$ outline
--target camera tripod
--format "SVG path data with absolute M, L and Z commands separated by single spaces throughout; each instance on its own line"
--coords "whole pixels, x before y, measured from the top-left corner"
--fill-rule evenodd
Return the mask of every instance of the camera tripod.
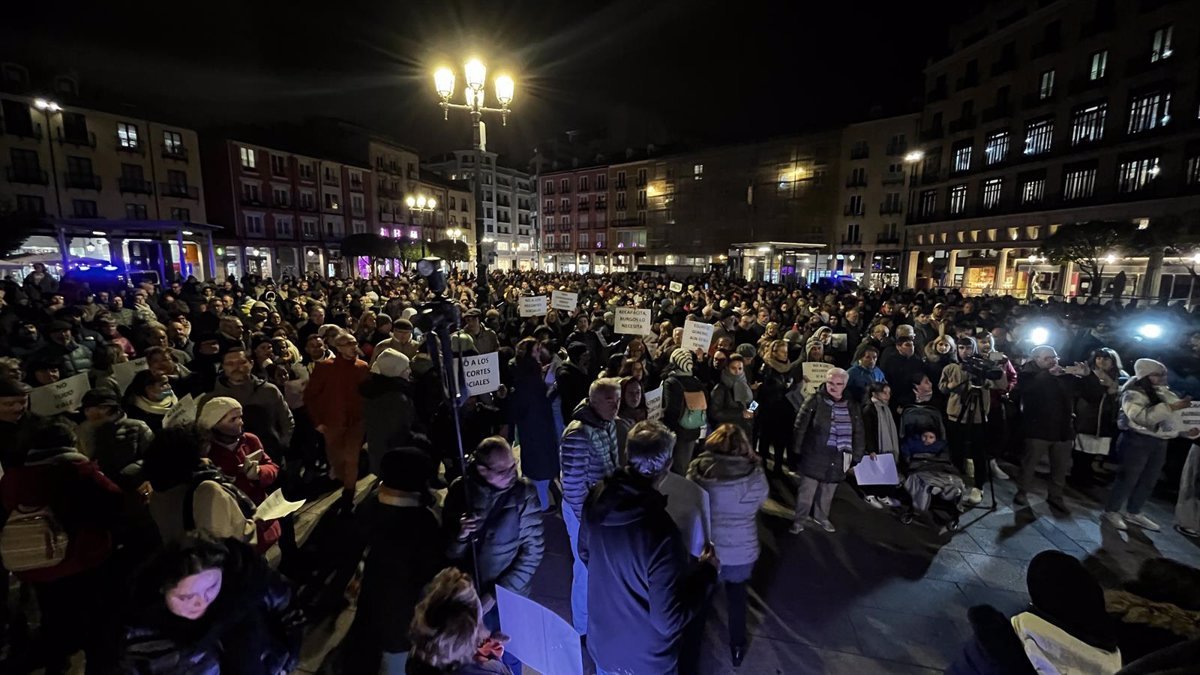
M 986 428 L 987 418 L 987 412 L 983 402 L 983 397 L 987 392 L 982 386 L 973 384 L 969 380 L 961 386 L 967 389 L 962 395 L 962 406 L 959 416 L 959 423 L 963 430 L 964 437 L 963 442 L 964 466 L 966 461 L 973 461 L 975 472 L 982 470 L 979 464 L 972 459 L 972 451 L 974 446 L 975 426 Z M 998 504 L 994 484 L 994 474 L 990 467 L 990 457 L 984 457 L 982 461 L 988 474 L 988 485 L 990 493 L 990 505 L 985 507 L 980 503 L 971 506 L 969 510 L 981 509 L 990 512 L 994 511 L 998 508 Z M 980 421 L 977 425 L 974 421 L 976 412 L 979 413 Z M 964 424 L 961 420 L 967 420 Z

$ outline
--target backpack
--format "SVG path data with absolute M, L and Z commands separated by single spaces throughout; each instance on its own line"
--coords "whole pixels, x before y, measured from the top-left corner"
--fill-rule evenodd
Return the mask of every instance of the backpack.
M 185 531 L 191 531 L 196 529 L 194 514 L 194 500 L 195 492 L 202 483 L 208 481 L 216 483 L 236 501 L 244 517 L 251 520 L 257 508 L 250 498 L 233 484 L 231 480 L 218 470 L 209 468 L 199 470 L 193 473 L 184 500 L 183 513 L 184 527 Z
M 694 430 L 700 429 L 704 426 L 706 419 L 707 401 L 703 391 L 683 391 L 684 400 L 678 423 L 681 429 Z
M 66 559 L 69 537 L 49 506 L 33 507 L 19 505 L 8 517 L 0 534 L 0 558 L 7 569 L 14 572 L 20 572 L 55 567 Z

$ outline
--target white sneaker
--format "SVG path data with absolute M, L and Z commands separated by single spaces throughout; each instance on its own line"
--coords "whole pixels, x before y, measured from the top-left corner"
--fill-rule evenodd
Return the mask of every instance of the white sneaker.
M 1143 529 L 1151 531 L 1158 531 L 1161 529 L 1159 525 L 1144 515 L 1139 513 L 1126 513 L 1122 515 L 1126 522 L 1137 526 Z
M 981 503 L 983 499 L 983 494 L 982 490 L 976 487 L 971 487 L 963 497 L 964 502 L 971 505 L 977 505 Z
M 877 509 L 881 509 L 885 508 L 885 504 L 881 502 L 879 498 L 873 495 L 865 496 L 865 502 L 872 507 Z
M 965 468 L 966 477 L 973 480 L 975 473 L 975 469 L 973 460 L 967 458 Z
M 997 460 L 993 459 L 989 461 L 989 467 L 995 479 L 1004 480 L 1010 480 L 1011 476 L 1001 469 Z
M 1124 531 L 1128 529 L 1127 523 L 1120 513 L 1105 511 L 1102 517 L 1102 520 L 1108 523 L 1117 530 Z
M 896 508 L 903 506 L 903 503 L 898 499 L 890 497 L 886 498 L 887 505 L 891 507 Z

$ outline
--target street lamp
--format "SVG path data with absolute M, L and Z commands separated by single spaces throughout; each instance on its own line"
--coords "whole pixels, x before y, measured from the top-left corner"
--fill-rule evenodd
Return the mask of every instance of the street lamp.
M 500 113 L 502 125 L 506 126 L 515 89 L 514 79 L 504 74 L 494 79 L 494 92 L 501 107 L 493 108 L 485 106 L 486 67 L 479 59 L 471 58 L 464 66 L 466 85 L 464 89 L 465 104 L 452 103 L 450 99 L 454 96 L 456 76 L 451 68 L 440 68 L 434 74 L 435 88 L 440 98 L 440 106 L 447 121 L 451 109 L 468 111 L 471 119 L 473 135 L 474 169 L 472 176 L 472 188 L 475 207 L 475 231 L 477 266 L 477 299 L 482 305 L 488 301 L 487 263 L 484 254 L 484 242 L 482 219 L 482 175 L 483 128 L 482 113 Z
M 429 215 L 435 212 L 438 205 L 437 199 L 420 194 L 416 195 L 408 195 L 404 201 L 410 213 L 410 226 L 413 224 L 411 216 L 414 211 L 422 214 L 422 229 L 427 231 L 429 223 Z M 427 255 L 425 242 L 429 240 L 428 235 L 422 239 L 422 258 Z
M 33 101 L 33 106 L 42 112 L 46 121 L 46 127 L 47 147 L 49 155 L 58 218 L 64 218 L 61 196 L 57 176 L 56 160 L 53 144 L 51 137 L 53 131 L 52 126 L 51 115 L 62 112 L 63 108 L 57 102 L 39 97 Z M 68 248 L 66 238 L 61 229 L 57 227 L 58 231 L 58 237 L 62 259 L 62 264 L 64 272 L 68 267 Z

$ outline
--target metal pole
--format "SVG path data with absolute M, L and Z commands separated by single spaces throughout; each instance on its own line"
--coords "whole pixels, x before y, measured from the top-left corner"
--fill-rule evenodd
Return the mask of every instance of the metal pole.
M 57 208 L 56 218 L 64 218 L 61 196 L 57 175 L 56 162 L 52 138 L 52 124 L 49 109 L 42 109 L 46 122 L 46 133 L 51 169 L 51 175 L 52 177 Z M 66 253 L 63 253 L 65 261 Z
M 481 111 L 473 108 L 470 113 L 472 122 L 473 140 L 473 148 L 475 168 L 472 184 L 475 212 L 477 267 L 476 304 L 482 306 L 488 304 L 489 290 L 487 272 L 487 263 L 485 258 L 483 242 L 484 237 L 482 197 L 482 167 Z

